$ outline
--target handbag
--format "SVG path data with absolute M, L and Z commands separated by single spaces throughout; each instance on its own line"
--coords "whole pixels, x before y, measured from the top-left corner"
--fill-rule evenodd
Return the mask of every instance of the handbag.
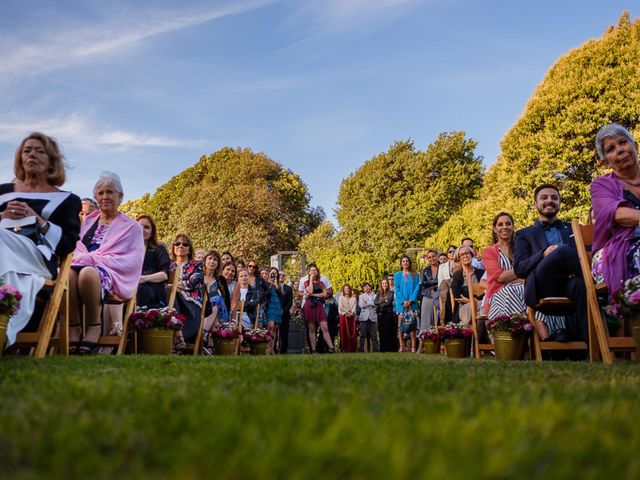
M 417 318 L 415 312 L 411 311 L 406 311 L 402 314 L 400 326 L 401 332 L 404 334 L 408 333 L 414 329 L 417 324 Z
M 8 219 L 4 219 L 0 220 L 0 227 L 8 229 L 14 233 L 28 238 L 36 245 L 43 244 L 43 236 L 35 216 L 29 216 L 18 220 Z

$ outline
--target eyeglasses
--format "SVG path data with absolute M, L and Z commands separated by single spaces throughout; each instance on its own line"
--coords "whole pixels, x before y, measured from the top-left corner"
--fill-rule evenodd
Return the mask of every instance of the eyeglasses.
M 190 244 L 188 243 L 181 242 L 177 241 L 179 242 L 174 242 L 173 246 L 176 247 L 190 247 Z
M 469 252 L 463 252 L 459 254 L 460 257 L 465 256 L 471 256 L 471 253 Z

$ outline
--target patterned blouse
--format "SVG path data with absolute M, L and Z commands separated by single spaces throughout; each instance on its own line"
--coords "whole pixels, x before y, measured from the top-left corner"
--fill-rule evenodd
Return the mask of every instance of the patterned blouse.
M 203 299 L 202 287 L 203 281 L 203 263 L 195 259 L 190 261 L 182 266 L 182 275 L 180 280 L 182 288 L 181 293 L 186 299 L 194 302 L 201 306 Z M 170 267 L 170 271 L 175 271 L 178 267 L 176 262 L 172 260 Z

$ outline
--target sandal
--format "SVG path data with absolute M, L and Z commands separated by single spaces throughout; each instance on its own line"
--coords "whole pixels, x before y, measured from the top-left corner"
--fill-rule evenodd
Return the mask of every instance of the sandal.
M 101 348 L 99 342 L 92 342 L 82 341 L 78 343 L 77 355 L 83 356 L 94 355 L 99 353 Z

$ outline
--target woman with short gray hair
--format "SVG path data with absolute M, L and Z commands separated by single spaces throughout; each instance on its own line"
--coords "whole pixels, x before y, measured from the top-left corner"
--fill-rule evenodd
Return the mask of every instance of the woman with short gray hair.
M 78 353 L 96 353 L 98 349 L 98 340 L 101 334 L 101 307 L 107 295 L 114 295 L 124 300 L 132 297 L 136 291 L 142 268 L 145 251 L 142 229 L 138 223 L 117 210 L 124 196 L 119 176 L 111 172 L 103 172 L 94 186 L 94 196 L 99 209 L 87 215 L 80 231 L 80 239 L 76 245 L 69 281 L 70 297 L 70 351 Z M 84 334 L 81 341 L 81 312 L 83 305 L 85 312 L 85 325 Z
M 594 262 L 593 271 L 601 273 L 612 297 L 622 287 L 624 280 L 640 275 L 640 164 L 638 160 L 638 144 L 630 132 L 624 126 L 614 123 L 602 127 L 596 135 L 596 151 L 601 161 L 611 168 L 612 172 L 597 178 L 590 185 L 593 211 L 595 216 L 593 248 L 594 253 L 603 248 L 602 259 L 607 261 Z

